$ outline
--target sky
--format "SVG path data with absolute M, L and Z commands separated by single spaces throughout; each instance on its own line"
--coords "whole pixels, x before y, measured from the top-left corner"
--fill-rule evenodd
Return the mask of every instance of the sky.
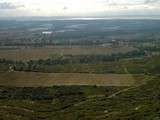
M 21 16 L 19 17 L 28 16 L 118 16 L 122 15 L 131 16 L 140 16 L 145 15 L 147 16 L 160 15 L 160 0 L 0 0 L 0 17 L 16 17 Z

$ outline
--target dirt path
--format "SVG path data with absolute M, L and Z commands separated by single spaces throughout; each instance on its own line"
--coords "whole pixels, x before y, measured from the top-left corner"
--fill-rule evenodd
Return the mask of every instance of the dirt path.
M 120 94 L 128 91 L 132 89 L 135 89 L 147 83 L 143 83 L 143 84 L 138 85 L 124 89 L 121 90 L 108 96 L 107 99 L 111 99 L 111 98 L 115 97 Z M 102 98 L 106 96 L 104 95 L 94 95 L 96 96 L 92 96 L 86 97 L 89 99 L 75 104 L 73 105 L 75 106 L 79 106 L 86 103 L 90 101 L 92 101 L 96 98 Z M 153 78 L 153 77 L 149 78 L 145 78 L 146 80 L 147 81 Z
M 0 108 L 5 109 L 10 109 L 8 110 L 14 109 L 19 110 L 25 112 L 35 113 L 34 112 L 33 110 L 28 110 L 30 109 L 23 108 L 12 106 L 0 106 Z

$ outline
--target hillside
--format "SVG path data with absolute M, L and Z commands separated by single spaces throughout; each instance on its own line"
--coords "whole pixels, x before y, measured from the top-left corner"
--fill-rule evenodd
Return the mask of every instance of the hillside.
M 53 73 L 44 73 L 25 71 L 1 71 L 0 76 L 1 74 L 0 83 L 1 84 L 0 91 L 0 120 L 159 120 L 160 118 L 160 75 L 159 76 L 160 67 L 159 56 L 156 57 L 140 59 L 134 59 L 130 60 L 126 59 L 118 61 L 116 64 L 109 62 L 110 67 L 105 67 L 108 69 L 112 68 L 122 70 L 121 74 L 110 74 L 107 71 L 106 74 L 99 74 L 73 73 Z M 61 86 L 53 86 L 56 81 L 64 83 Z M 6 61 L 2 61 L 2 66 L 9 65 L 10 61 Z M 103 80 L 106 82 L 110 82 L 113 84 L 105 84 L 101 81 Z M 62 78 L 65 80 L 70 81 L 70 84 L 64 82 Z M 128 83 L 135 83 L 133 84 L 121 84 L 125 82 Z M 93 84 L 94 78 L 97 84 Z M 82 64 L 81 63 L 82 67 L 87 64 Z M 91 85 L 87 80 L 90 80 Z M 87 84 L 82 83 L 85 81 Z M 79 84 L 75 84 L 76 81 Z M 56 66 L 53 64 L 54 68 Z M 117 64 L 117 67 L 114 66 Z M 19 65 L 18 63 L 15 64 Z
M 112 95 L 112 96 L 101 97 L 94 98 L 82 103 L 83 104 L 77 104 L 74 106 L 67 109 L 62 112 L 62 115 L 64 115 L 64 118 L 70 119 L 74 118 L 75 120 L 76 116 L 79 119 L 84 120 L 88 119 L 95 120 L 93 119 L 104 120 L 102 119 L 109 120 L 159 120 L 160 118 L 159 114 L 160 112 L 160 101 L 159 103 L 160 95 L 160 86 L 159 88 L 160 82 L 160 77 L 157 77 L 150 81 L 146 84 L 139 87 L 129 89 L 126 91 L 119 92 L 119 94 Z
M 19 119 L 28 120 L 75 120 L 104 120 L 102 119 L 109 120 L 156 120 L 160 119 L 159 112 L 160 114 L 160 100 L 159 102 L 160 96 L 160 76 L 156 75 L 158 76 L 150 77 L 150 81 L 143 85 L 139 86 L 129 87 L 131 88 L 123 87 L 93 87 L 89 86 L 84 87 L 76 86 L 64 87 L 42 88 L 13 88 L 1 87 L 0 93 L 1 97 L 0 108 L 0 119 L 5 120 L 15 120 Z

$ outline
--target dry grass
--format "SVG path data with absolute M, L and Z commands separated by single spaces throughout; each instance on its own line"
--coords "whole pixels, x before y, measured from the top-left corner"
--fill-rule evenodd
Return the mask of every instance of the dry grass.
M 129 47 L 110 48 L 102 47 L 95 47 L 91 46 L 85 47 L 75 46 L 71 47 L 61 46 L 53 46 L 55 47 L 40 48 L 36 48 L 22 49 L 4 50 L 0 50 L 0 58 L 10 59 L 13 60 L 21 60 L 25 61 L 29 60 L 46 59 L 50 57 L 50 56 L 55 54 L 72 55 L 87 55 L 104 54 L 108 55 L 106 54 L 120 53 L 124 53 L 129 52 L 135 50 L 135 48 Z
M 4 73 L 0 73 L 0 85 L 4 86 L 8 86 L 27 87 L 35 87 L 44 86 L 42 87 L 51 86 L 55 86 L 72 85 L 88 85 L 107 86 L 129 86 L 134 85 L 137 80 L 134 78 L 129 74 L 88 74 L 70 73 L 43 73 L 25 72 L 6 72 Z

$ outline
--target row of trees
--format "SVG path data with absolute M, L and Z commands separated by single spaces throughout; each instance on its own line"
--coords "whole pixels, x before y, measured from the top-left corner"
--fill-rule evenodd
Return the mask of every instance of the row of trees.
M 50 58 L 45 60 L 31 60 L 27 62 L 18 61 L 14 61 L 10 60 L 0 59 L 0 63 L 1 67 L 3 65 L 7 67 L 12 71 L 38 71 L 42 72 L 55 71 L 53 72 L 60 71 L 57 69 L 61 69 L 62 69 L 63 65 L 65 67 L 71 67 L 68 69 L 73 69 L 72 65 L 73 66 L 76 64 L 99 64 L 104 63 L 111 62 L 115 61 L 116 62 L 120 60 L 120 59 L 127 58 L 140 57 L 145 55 L 145 53 L 143 52 L 138 51 L 135 51 L 124 54 L 120 53 L 119 54 L 105 55 L 79 55 L 75 56 L 69 55 L 64 56 L 62 55 L 54 55 Z M 58 66 L 58 68 L 57 65 L 59 65 L 61 66 L 61 68 Z

